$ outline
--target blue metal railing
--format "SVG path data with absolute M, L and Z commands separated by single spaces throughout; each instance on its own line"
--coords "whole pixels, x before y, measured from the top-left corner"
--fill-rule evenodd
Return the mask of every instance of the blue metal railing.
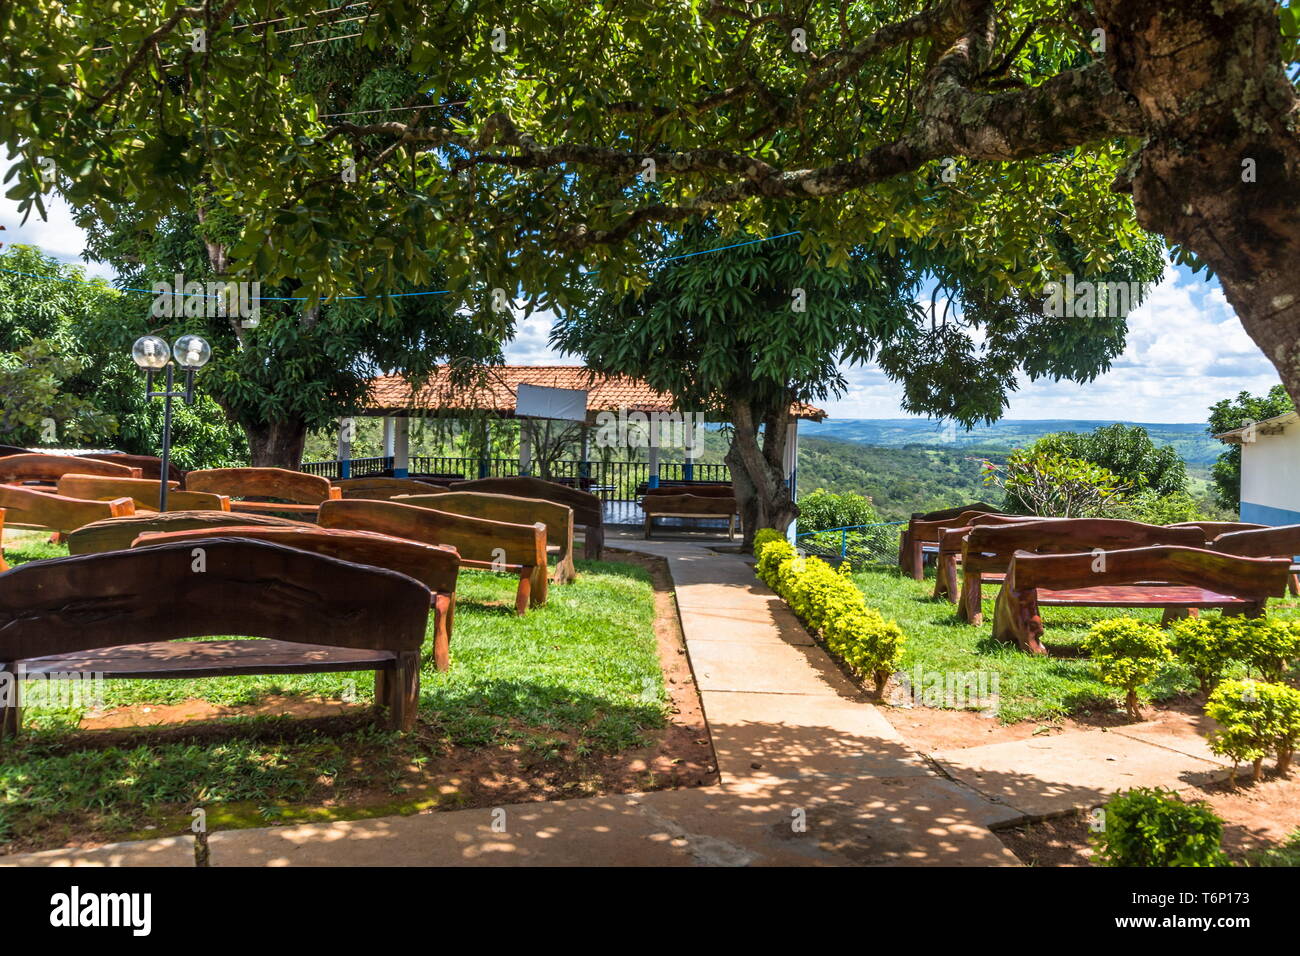
M 796 535 L 796 540 L 807 538 L 812 538 L 839 532 L 840 536 L 839 552 L 838 557 L 841 562 L 849 560 L 849 532 L 867 529 L 888 527 L 906 524 L 903 520 L 894 522 L 881 522 L 848 526 L 844 526 L 800 533 Z

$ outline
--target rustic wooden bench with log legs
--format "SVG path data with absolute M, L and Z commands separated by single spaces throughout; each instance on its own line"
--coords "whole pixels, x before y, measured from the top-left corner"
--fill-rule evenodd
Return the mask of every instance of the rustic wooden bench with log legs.
M 277 468 L 256 467 L 201 470 L 188 472 L 185 479 L 185 490 L 225 495 L 233 499 L 231 506 L 233 510 L 249 513 L 266 513 L 290 516 L 312 522 L 322 501 L 341 499 L 343 492 L 324 477 Z
M 966 535 L 972 527 L 1013 524 L 1044 519 L 1034 516 L 1023 516 L 976 512 L 967 513 L 952 520 L 955 526 L 945 527 L 939 532 L 935 585 L 932 597 L 945 598 L 952 603 L 958 603 L 959 584 L 957 571 L 960 561 Z
M 89 458 L 31 453 L 0 457 L 0 483 L 18 483 L 37 481 L 52 484 L 66 474 L 79 474 L 103 477 L 140 478 L 142 469 Z
M 471 517 L 392 501 L 345 499 L 322 503 L 318 520 L 322 527 L 376 532 L 434 545 L 451 545 L 459 553 L 462 567 L 474 568 L 518 575 L 519 581 L 516 597 L 516 613 L 523 616 L 529 607 L 546 604 L 548 576 L 545 525 L 524 525 Z
M 1240 556 L 1285 558 L 1293 562 L 1289 579 L 1289 590 L 1292 595 L 1300 594 L 1300 564 L 1296 564 L 1296 557 L 1300 555 L 1300 524 L 1272 527 L 1262 526 L 1252 529 L 1232 530 L 1218 535 L 1212 539 L 1209 545 L 1211 549 Z
M 951 519 L 957 518 L 966 513 L 1000 513 L 999 509 L 980 501 L 954 508 L 938 510 L 926 513 L 914 513 L 905 528 L 900 531 L 899 564 L 904 573 L 919 581 L 924 579 L 924 554 L 928 551 L 937 552 L 938 536 L 942 528 L 951 525 Z
M 368 565 L 402 573 L 421 582 L 432 591 L 432 609 L 434 613 L 434 638 L 433 657 L 438 671 L 448 671 L 455 604 L 455 591 L 461 557 L 449 546 L 436 546 L 373 532 L 327 529 L 314 526 L 237 525 L 220 530 L 219 536 L 265 541 L 313 552 L 357 564 Z M 180 531 L 143 533 L 133 542 L 133 547 L 191 541 L 214 536 L 211 530 L 193 529 Z
M 597 496 L 588 492 L 530 476 L 516 476 L 500 478 L 486 478 L 451 483 L 451 490 L 482 492 L 545 500 L 570 507 L 573 511 L 574 523 L 584 527 L 584 557 L 589 560 L 600 560 L 604 541 L 603 504 Z
M 150 512 L 99 520 L 85 525 L 68 535 L 66 543 L 72 555 L 82 555 L 129 549 L 140 534 L 200 529 L 208 532 L 210 536 L 219 536 L 226 528 L 249 525 L 276 527 L 313 528 L 313 524 L 275 516 L 216 511 L 171 511 L 164 513 Z
M 22 709 L 16 676 L 49 675 L 144 679 L 375 670 L 377 704 L 386 709 L 388 726 L 409 731 L 415 723 L 419 684 L 419 661 L 430 605 L 430 589 L 409 576 L 266 542 L 220 538 L 200 539 L 102 554 L 33 561 L 0 575 L 0 668 L 8 692 L 0 702 L 0 736 L 18 732 Z M 177 641 L 214 635 L 243 635 L 267 640 Z M 195 549 L 201 549 L 204 570 L 194 571 Z
M 1005 572 L 1013 556 L 1019 551 L 1052 554 L 1102 551 L 1158 545 L 1176 545 L 1202 549 L 1206 543 L 1200 528 L 1171 528 L 1118 519 L 1071 519 L 1055 518 L 1009 524 L 976 526 L 966 534 L 962 552 L 962 581 L 957 610 L 958 618 L 974 625 L 982 624 L 982 587 L 985 580 Z
M 1070 554 L 1035 554 L 1023 551 L 1014 554 L 997 598 L 993 636 L 1035 654 L 1046 654 L 1041 639 L 1044 629 L 1039 610 L 1041 606 L 1129 608 L 1164 608 L 1164 623 L 1200 608 L 1222 608 L 1224 613 L 1260 616 L 1269 597 L 1283 596 L 1290 564 L 1288 559 L 1240 557 L 1206 549 L 1164 545 Z
M 7 509 L 9 526 L 14 527 L 48 530 L 57 533 L 67 533 L 92 522 L 116 516 L 129 516 L 135 513 L 134 501 L 127 496 L 105 501 L 72 498 L 26 486 L 0 484 L 0 507 Z
M 547 527 L 547 545 L 558 548 L 558 559 L 552 582 L 558 584 L 572 583 L 577 576 L 574 560 L 573 510 L 567 506 L 540 499 L 531 499 L 505 495 L 447 489 L 440 489 L 431 494 L 401 495 L 391 499 L 398 502 L 473 517 L 524 525 L 531 525 L 540 522 Z
M 4 508 L 0 508 L 0 544 L 2 544 L 6 511 Z M 0 547 L 0 572 L 8 571 L 8 566 L 5 560 L 2 547 Z
M 345 499 L 354 498 L 374 500 L 389 500 L 400 495 L 414 495 L 431 493 L 442 486 L 415 479 L 378 476 L 363 477 L 333 480 L 333 486 L 341 490 L 341 497 Z
M 736 524 L 737 501 L 734 497 L 714 496 L 697 496 L 688 494 L 645 496 L 639 504 L 644 513 L 644 535 L 647 540 L 651 537 L 653 522 L 656 517 L 691 519 L 727 519 L 729 541 L 734 539 Z
M 138 511 L 156 511 L 159 503 L 161 481 L 139 478 L 110 478 L 73 474 L 68 474 L 58 478 L 57 493 L 68 497 L 102 501 L 126 497 L 132 498 Z M 178 482 L 171 481 L 168 492 L 168 511 L 209 510 L 230 511 L 229 496 L 181 490 Z

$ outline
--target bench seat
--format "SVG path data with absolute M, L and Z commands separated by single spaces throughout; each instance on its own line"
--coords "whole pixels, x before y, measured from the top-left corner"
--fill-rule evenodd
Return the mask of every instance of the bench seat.
M 1195 586 L 1150 584 L 1146 585 L 1103 585 L 1059 590 L 1037 589 L 1037 603 L 1041 606 L 1120 607 L 1203 608 L 1227 607 L 1251 604 L 1248 600 Z
M 165 641 L 87 650 L 27 659 L 21 663 L 26 674 L 102 674 L 107 677 L 149 679 L 210 677 L 261 674 L 317 673 L 391 669 L 396 666 L 397 654 L 390 650 L 347 648 L 297 643 L 272 639 L 224 639 L 209 641 Z

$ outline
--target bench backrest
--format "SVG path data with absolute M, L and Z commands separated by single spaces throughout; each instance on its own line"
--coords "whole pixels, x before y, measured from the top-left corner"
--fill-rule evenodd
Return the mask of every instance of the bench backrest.
M 161 476 L 161 460 L 158 456 L 108 453 L 90 453 L 81 457 L 141 469 L 141 478 L 159 480 Z M 184 472 L 174 464 L 169 461 L 168 466 L 169 480 L 183 482 Z
M 384 568 L 411 576 L 435 592 L 454 593 L 460 564 L 460 555 L 451 547 L 430 545 L 411 540 L 372 532 L 325 529 L 313 526 L 297 527 L 261 525 L 244 525 L 221 529 L 219 536 L 265 541 L 301 549 L 355 563 Z M 179 531 L 143 533 L 133 541 L 132 547 L 190 541 L 214 536 L 211 530 L 192 529 Z
M 1265 528 L 1233 531 L 1216 537 L 1209 544 L 1210 549 L 1240 556 L 1259 557 L 1285 557 L 1289 559 L 1300 554 L 1300 524 Z
M 995 512 L 972 510 L 948 517 L 926 520 L 914 519 L 909 522 L 909 532 L 913 541 L 931 543 L 938 542 L 942 533 L 948 529 L 974 526 L 982 516 L 991 515 L 1013 522 L 1023 520 L 1024 516 L 1016 516 Z
M 348 648 L 417 651 L 424 641 L 431 599 L 430 589 L 407 575 L 265 542 L 214 537 L 108 553 L 31 561 L 0 576 L 0 662 L 11 662 L 32 657 L 183 638 L 224 635 L 239 635 Z M 205 571 L 193 571 L 193 547 L 203 547 Z
M 6 511 L 4 508 L 0 508 L 0 542 L 2 544 Z M 6 571 L 9 568 L 4 558 L 2 547 L 0 548 L 0 572 Z
M 998 526 L 1046 520 L 1035 516 L 1020 516 L 989 513 L 980 513 L 969 517 L 963 526 L 944 526 L 940 532 L 938 544 L 941 552 L 960 552 L 970 530 L 975 527 Z
M 1054 519 L 972 527 L 966 536 L 966 554 L 987 554 L 1008 560 L 1016 552 L 1054 553 L 1091 552 L 1097 549 L 1108 551 L 1124 548 L 1137 548 L 1155 545 L 1175 545 L 1203 549 L 1206 543 L 1202 532 L 1197 528 L 1170 528 L 1119 519 Z
M 6 509 L 9 526 L 49 530 L 62 533 L 71 532 L 87 524 L 111 517 L 132 515 L 135 511 L 134 501 L 127 496 L 107 501 L 86 500 L 14 485 L 0 485 L 0 506 Z
M 341 490 L 332 486 L 328 478 L 285 469 L 257 467 L 253 468 L 227 468 L 192 471 L 186 474 L 185 489 L 227 495 L 233 498 L 252 497 L 274 499 L 298 504 L 317 505 L 324 501 L 341 498 Z
M 1167 527 L 1179 528 L 1184 527 L 1196 527 L 1201 529 L 1204 533 L 1207 541 L 1211 541 L 1221 535 L 1237 531 L 1261 529 L 1269 526 L 1253 523 L 1221 521 L 1189 521 L 1189 522 L 1170 523 Z
M 655 497 L 687 494 L 698 497 L 727 497 L 734 498 L 735 494 L 733 486 L 729 484 L 693 484 L 673 485 L 669 484 L 654 488 L 647 488 L 644 492 L 644 497 Z
M 486 478 L 455 482 L 451 486 L 452 490 L 484 492 L 547 500 L 573 508 L 575 524 L 589 527 L 603 527 L 603 516 L 602 503 L 596 495 L 574 488 L 530 476 L 517 476 L 502 478 Z
M 1152 582 L 1199 587 L 1236 597 L 1257 600 L 1284 595 L 1290 564 L 1289 559 L 1240 557 L 1202 548 L 1157 545 L 1107 551 L 1103 562 L 1091 553 L 1054 554 L 1035 554 L 1025 551 L 1015 553 L 1008 569 L 1006 586 L 1015 592 L 1041 588 L 1055 590 L 1110 585 L 1132 585 Z
M 151 512 L 99 520 L 79 528 L 67 537 L 67 545 L 71 554 L 80 555 L 128 549 L 140 534 L 197 529 L 202 529 L 213 535 L 220 535 L 225 528 L 248 525 L 310 528 L 314 525 L 276 516 L 247 514 L 219 511 L 170 511 L 165 513 Z
M 966 512 L 989 513 L 1000 513 L 1001 509 L 983 502 L 974 502 L 969 504 L 951 508 L 922 513 L 913 513 L 910 517 L 912 521 L 936 521 L 954 518 Z
M 543 524 L 526 525 L 465 516 L 397 502 L 352 499 L 323 502 L 317 519 L 321 527 L 373 531 L 435 545 L 443 544 L 455 547 L 463 562 L 491 564 L 500 560 L 503 554 L 505 564 L 534 567 L 546 567 L 546 528 Z
M 641 503 L 642 511 L 669 514 L 697 514 L 727 516 L 735 514 L 738 506 L 735 497 L 712 497 L 678 493 L 671 495 L 647 496 Z
M 65 474 L 81 474 L 106 477 L 140 478 L 141 469 L 88 458 L 30 453 L 0 457 L 0 483 L 31 481 L 55 482 Z
M 426 494 L 437 490 L 439 486 L 415 479 L 374 476 L 334 480 L 333 485 L 341 491 L 341 497 L 345 499 L 354 498 L 377 500 L 389 500 L 400 495 L 413 495 Z
M 160 481 L 143 478 L 107 478 L 83 475 L 65 475 L 58 480 L 57 488 L 59 495 L 94 500 L 107 500 L 123 497 L 132 497 L 138 510 L 157 510 L 159 503 Z M 169 482 L 168 510 L 207 510 L 230 511 L 230 501 L 228 496 L 180 490 L 177 482 Z
M 565 554 L 571 553 L 573 545 L 573 510 L 567 506 L 544 500 L 497 494 L 446 489 L 429 494 L 399 496 L 391 500 L 398 502 L 467 516 L 517 524 L 530 525 L 540 522 L 546 526 L 547 542 L 560 547 Z

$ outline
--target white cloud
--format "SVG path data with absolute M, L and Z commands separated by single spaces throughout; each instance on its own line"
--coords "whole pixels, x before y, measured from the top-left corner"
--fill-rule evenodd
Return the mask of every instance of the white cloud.
M 116 274 L 110 267 L 96 262 L 87 263 L 82 257 L 85 241 L 85 232 L 74 223 L 69 205 L 55 193 L 44 198 L 48 219 L 42 220 L 34 210 L 24 226 L 15 200 L 0 196 L 0 225 L 6 226 L 0 240 L 7 245 L 25 244 L 38 247 L 48 254 L 62 261 L 83 266 L 88 277 L 102 277 L 111 280 Z M 7 167 L 3 175 L 9 174 Z

